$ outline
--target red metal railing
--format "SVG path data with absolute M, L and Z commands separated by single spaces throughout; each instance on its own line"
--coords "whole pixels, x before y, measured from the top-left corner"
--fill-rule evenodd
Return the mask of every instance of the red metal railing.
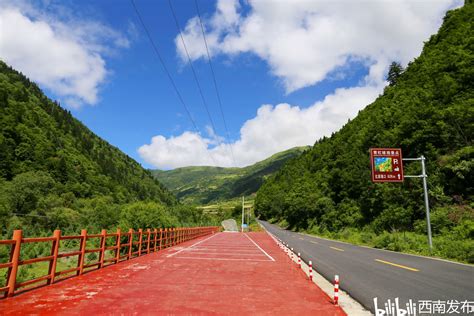
M 73 276 L 78 276 L 86 272 L 102 268 L 122 261 L 161 250 L 195 238 L 219 232 L 219 227 L 211 227 L 204 227 L 149 229 L 135 231 L 131 229 L 127 232 L 123 232 L 119 229 L 114 233 L 107 233 L 105 229 L 99 234 L 87 234 L 87 230 L 82 230 L 80 235 L 72 236 L 61 236 L 61 230 L 55 230 L 52 237 L 32 238 L 23 238 L 23 230 L 14 230 L 12 240 L 0 240 L 0 245 L 6 245 L 11 247 L 9 262 L 0 263 L 0 269 L 8 269 L 6 279 L 6 285 L 0 288 L 0 293 L 4 293 L 4 297 L 10 297 L 26 289 L 30 289 L 32 285 L 40 286 L 53 284 L 57 280 Z M 17 283 L 17 274 L 20 266 L 32 264 L 45 261 L 49 263 L 48 274 L 40 277 Z M 21 247 L 23 243 L 52 242 L 50 256 L 27 259 L 21 259 Z M 66 270 L 57 271 L 57 263 L 59 258 L 77 257 L 77 266 Z M 79 249 L 63 253 L 59 253 L 61 242 L 67 240 L 79 240 Z M 86 254 L 97 253 L 97 262 L 86 263 Z M 87 248 L 87 241 L 95 239 L 101 245 L 97 248 Z M 106 251 L 114 255 L 106 259 Z M 113 245 L 107 247 L 107 241 L 112 241 Z

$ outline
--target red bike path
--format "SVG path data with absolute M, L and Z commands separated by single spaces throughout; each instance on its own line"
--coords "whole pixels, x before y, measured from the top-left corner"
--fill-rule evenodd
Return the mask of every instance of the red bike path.
M 219 233 L 193 240 L 165 250 L 140 257 L 18 295 L 11 298 L 0 300 L 0 314 L 5 315 L 32 314 L 43 315 L 61 314 L 66 315 L 139 315 L 162 314 L 175 315 L 179 314 L 194 315 L 241 314 L 263 315 L 346 315 L 341 308 L 333 305 L 329 297 L 310 281 L 284 253 L 266 233 L 260 232 L 250 233 Z

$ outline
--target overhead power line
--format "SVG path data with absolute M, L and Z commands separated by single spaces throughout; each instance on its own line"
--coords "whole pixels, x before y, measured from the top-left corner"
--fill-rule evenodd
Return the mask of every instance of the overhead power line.
M 171 2 L 171 0 L 168 0 L 168 2 L 173 18 L 175 22 L 176 26 L 178 32 L 186 54 L 188 63 L 190 66 L 193 74 L 194 80 L 195 81 L 200 94 L 201 99 L 214 132 L 216 132 L 216 129 L 213 121 L 206 101 L 198 78 L 192 61 L 189 54 L 184 38 L 182 34 L 182 30 Z
M 167 0 L 178 31 L 184 49 L 186 54 L 188 63 L 192 71 L 194 79 L 198 88 L 201 98 L 203 104 L 214 132 L 217 134 L 217 130 L 215 126 L 214 122 L 210 113 L 208 105 L 206 101 L 195 69 L 184 39 L 182 29 L 180 25 L 175 11 L 172 5 L 171 0 Z M 230 153 L 235 166 L 236 165 L 235 160 L 231 146 L 229 146 Z M 229 135 L 226 124 L 225 119 L 224 120 L 224 125 L 227 132 L 227 137 L 229 140 Z M 215 83 L 215 77 L 213 73 L 213 79 Z M 220 105 L 221 113 L 222 115 L 222 108 Z M 207 43 L 206 46 L 207 48 Z
M 195 131 L 200 135 L 200 130 L 192 117 L 191 113 L 188 108 L 181 94 L 178 89 L 176 84 L 169 71 L 155 43 L 152 38 L 148 29 L 145 24 L 139 11 L 136 5 L 134 0 L 130 0 L 136 14 L 140 23 L 143 28 L 150 43 L 154 51 L 160 62 L 162 67 L 168 78 L 173 88 L 185 110 L 189 119 L 193 126 Z M 209 151 L 207 151 L 211 159 L 216 166 L 217 164 L 213 157 Z
M 209 64 L 213 80 L 214 86 L 218 101 L 220 111 L 226 132 L 227 139 L 230 143 L 230 134 L 227 125 L 224 113 L 221 99 L 214 70 L 213 67 L 209 50 L 206 38 L 204 27 L 202 21 L 200 12 L 197 0 L 194 0 L 199 21 L 201 29 L 206 50 L 208 59 L 208 64 Z M 234 164 L 234 166 L 237 166 L 235 158 L 232 147 L 229 143 L 229 146 Z

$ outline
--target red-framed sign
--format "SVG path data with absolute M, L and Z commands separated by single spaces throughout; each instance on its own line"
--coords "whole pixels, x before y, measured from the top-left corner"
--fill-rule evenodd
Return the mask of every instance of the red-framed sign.
M 402 157 L 402 152 L 400 148 L 370 148 L 370 155 L 372 170 L 372 182 L 404 182 L 403 166 Z

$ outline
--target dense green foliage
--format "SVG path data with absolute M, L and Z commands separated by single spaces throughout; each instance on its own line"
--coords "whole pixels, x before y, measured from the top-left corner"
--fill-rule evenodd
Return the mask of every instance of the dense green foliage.
M 387 80 L 391 86 L 397 83 L 398 78 L 400 77 L 404 70 L 404 69 L 401 64 L 396 62 L 392 62 L 392 64 L 390 65 L 387 77 Z
M 422 54 L 407 67 L 373 104 L 369 105 L 339 131 L 330 137 L 317 141 L 313 148 L 287 164 L 261 187 L 256 196 L 256 211 L 262 218 L 285 222 L 290 227 L 339 238 L 355 236 L 363 242 L 377 246 L 397 250 L 421 251 L 414 248 L 426 249 L 425 220 L 421 179 L 406 179 L 403 184 L 371 183 L 369 147 L 401 147 L 405 157 L 426 156 L 435 250 L 434 254 L 466 261 L 474 262 L 474 230 L 473 193 L 474 149 L 472 142 L 474 131 L 474 5 L 468 3 L 462 8 L 448 12 L 438 33 L 426 42 Z M 405 163 L 405 174 L 420 174 L 419 162 Z M 411 232 L 404 235 L 406 247 L 396 246 L 397 232 Z M 410 233 L 418 236 L 409 239 Z
M 9 236 L 13 229 L 23 228 L 28 236 L 49 234 L 53 229 L 59 228 L 66 232 L 78 232 L 82 227 L 94 231 L 102 228 L 111 229 L 120 225 L 125 229 L 185 225 L 208 221 L 197 211 L 178 205 L 174 196 L 152 176 L 150 172 L 144 169 L 135 161 L 97 136 L 57 103 L 48 99 L 35 84 L 31 82 L 24 76 L 0 61 L 0 236 Z
M 135 161 L 97 136 L 57 103 L 48 99 L 34 83 L 0 61 L 0 239 L 10 238 L 13 229 L 23 229 L 25 236 L 50 236 L 54 229 L 61 229 L 63 234 L 77 234 L 85 227 L 91 234 L 101 229 L 114 230 L 119 227 L 125 230 L 129 229 L 218 224 L 218 219 L 209 217 L 199 210 L 178 204 L 177 199 L 146 170 Z M 20 267 L 18 280 L 21 281 L 44 275 L 49 270 L 46 261 Z M 22 259 L 48 255 L 51 250 L 51 243 L 35 243 L 22 246 Z M 75 258 L 58 261 L 59 267 L 63 269 L 76 266 Z M 8 246 L 0 246 L 0 262 L 7 262 L 10 250 Z M 63 241 L 61 249 L 78 249 L 77 241 Z M 7 269 L 0 269 L 0 286 L 3 286 Z M 90 253 L 86 260 L 95 260 L 98 254 Z M 99 242 L 93 238 L 92 243 Z
M 183 202 L 199 204 L 206 204 L 219 201 L 228 200 L 245 195 L 250 195 L 256 192 L 262 184 L 265 178 L 279 169 L 287 161 L 300 155 L 300 154 L 309 147 L 297 147 L 278 153 L 264 160 L 249 166 L 242 168 L 200 167 L 185 167 L 167 171 L 155 170 L 152 171 L 156 178 L 175 194 Z

